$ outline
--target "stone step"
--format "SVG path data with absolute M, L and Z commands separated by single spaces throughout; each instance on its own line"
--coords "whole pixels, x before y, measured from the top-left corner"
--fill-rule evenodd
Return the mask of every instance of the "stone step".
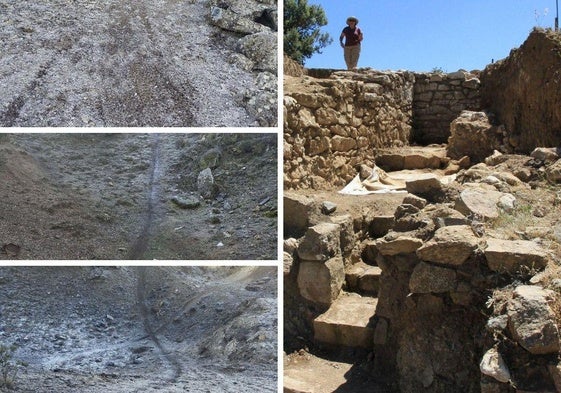
M 356 292 L 360 294 L 366 294 L 374 296 L 377 296 L 379 288 L 379 281 L 382 271 L 378 266 L 371 266 L 361 261 L 348 268 L 345 274 L 346 276 L 347 289 L 352 292 Z
M 329 308 L 329 310 L 317 317 L 313 323 L 315 341 L 333 346 L 344 347 L 356 347 L 371 348 L 373 344 L 373 340 L 374 328 L 372 320 L 376 310 L 377 302 L 377 298 L 362 296 L 355 293 L 342 293 Z

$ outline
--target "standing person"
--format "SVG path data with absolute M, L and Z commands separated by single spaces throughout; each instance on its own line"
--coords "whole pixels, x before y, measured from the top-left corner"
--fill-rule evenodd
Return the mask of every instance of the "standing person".
M 358 26 L 358 19 L 353 16 L 347 18 L 346 22 L 347 26 L 343 30 L 340 36 L 340 42 L 341 46 L 344 50 L 344 57 L 348 70 L 352 70 L 357 69 L 357 65 L 360 53 L 361 45 L 361 41 L 363 40 L 363 36 L 362 32 Z M 343 43 L 343 38 L 346 41 Z

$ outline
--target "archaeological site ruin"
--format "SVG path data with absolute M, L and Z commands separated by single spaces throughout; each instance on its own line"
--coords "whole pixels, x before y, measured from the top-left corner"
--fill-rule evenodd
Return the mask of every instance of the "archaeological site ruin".
M 534 29 L 520 48 L 512 50 L 509 56 L 478 71 L 416 73 L 405 71 L 302 69 L 285 58 L 284 105 L 284 392 L 561 392 L 560 330 L 561 315 L 561 35 L 550 30 Z

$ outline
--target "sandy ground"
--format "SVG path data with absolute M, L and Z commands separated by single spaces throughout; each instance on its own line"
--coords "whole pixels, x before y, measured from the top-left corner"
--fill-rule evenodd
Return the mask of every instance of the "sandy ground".
M 272 260 L 277 258 L 277 145 L 276 134 L 0 134 L 0 199 L 0 239 L 0 259 L 178 259 L 199 260 L 203 259 Z M 197 176 L 210 163 L 219 192 L 213 199 L 202 200 L 197 190 Z M 181 208 L 171 200 L 177 198 L 200 200 L 200 206 L 188 209 Z
M 209 24 L 210 5 L 208 1 L 149 0 L 52 0 L 35 2 L 0 0 L 0 126 L 84 127 L 123 126 L 199 126 L 218 127 L 259 126 L 257 119 L 251 116 L 244 106 L 249 91 L 259 90 L 258 74 L 246 71 L 228 61 L 238 37 Z
M 0 344 L 17 346 L 12 359 L 26 362 L 27 366 L 21 368 L 14 382 L 14 392 L 144 392 L 149 391 L 184 392 L 231 392 L 240 391 L 273 392 L 277 391 L 277 293 L 277 268 L 251 267 L 20 267 L 0 267 L 0 295 L 3 299 L 0 309 Z

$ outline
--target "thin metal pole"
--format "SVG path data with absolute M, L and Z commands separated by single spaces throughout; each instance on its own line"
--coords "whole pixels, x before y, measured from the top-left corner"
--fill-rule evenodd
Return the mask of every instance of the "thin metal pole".
M 559 0 L 555 0 L 555 31 L 559 31 Z

